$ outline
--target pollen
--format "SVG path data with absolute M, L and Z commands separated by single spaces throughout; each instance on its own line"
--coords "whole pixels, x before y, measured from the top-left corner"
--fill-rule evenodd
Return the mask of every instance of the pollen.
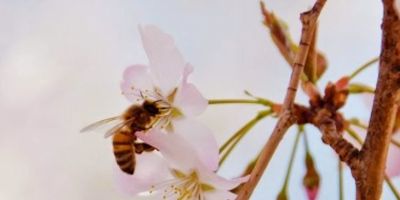
M 198 178 L 197 174 L 194 172 L 188 175 L 182 173 L 174 170 L 175 179 L 169 180 L 165 182 L 158 185 L 152 186 L 148 193 L 152 195 L 157 195 L 163 200 L 205 200 L 204 192 L 213 189 L 212 186 L 206 187 L 202 184 Z

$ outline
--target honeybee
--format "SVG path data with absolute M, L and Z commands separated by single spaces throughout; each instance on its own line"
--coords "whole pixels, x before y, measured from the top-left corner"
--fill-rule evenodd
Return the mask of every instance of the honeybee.
M 149 100 L 144 100 L 142 104 L 134 104 L 127 109 L 122 115 L 102 120 L 89 125 L 82 129 L 81 132 L 90 131 L 108 123 L 118 121 L 117 124 L 105 133 L 105 137 L 113 136 L 113 150 L 116 162 L 121 170 L 126 173 L 132 175 L 134 174 L 136 163 L 136 154 L 140 154 L 144 152 L 151 152 L 157 149 L 148 144 L 138 141 L 135 133 L 141 131 L 147 131 L 159 123 L 166 123 L 170 114 L 172 109 L 168 102 L 161 100 L 157 100 L 153 101 Z

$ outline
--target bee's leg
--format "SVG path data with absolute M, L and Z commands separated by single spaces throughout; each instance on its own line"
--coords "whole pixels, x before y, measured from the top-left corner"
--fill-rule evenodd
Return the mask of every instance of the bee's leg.
M 146 124 L 144 128 L 144 130 L 148 130 L 154 127 L 156 127 L 160 120 L 159 118 L 153 118 L 151 123 Z
M 143 143 L 143 148 L 145 152 L 151 152 L 155 150 L 159 151 L 158 150 L 158 149 L 146 143 Z
M 144 150 L 143 144 L 142 146 L 141 143 L 136 143 L 134 144 L 135 148 L 135 153 L 137 154 L 141 154 Z
M 152 152 L 152 151 L 156 150 L 156 148 L 146 143 L 134 143 L 135 149 L 135 153 L 140 154 L 144 152 Z

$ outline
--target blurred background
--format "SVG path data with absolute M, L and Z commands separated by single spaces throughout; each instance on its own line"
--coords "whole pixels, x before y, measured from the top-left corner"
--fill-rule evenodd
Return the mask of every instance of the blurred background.
M 115 166 L 110 141 L 104 139 L 102 133 L 79 134 L 79 130 L 89 123 L 121 113 L 130 104 L 120 93 L 119 86 L 124 68 L 131 64 L 148 62 L 141 45 L 137 26 L 141 24 L 154 24 L 173 36 L 185 59 L 196 67 L 191 79 L 207 98 L 245 98 L 243 91 L 248 90 L 252 93 L 278 102 L 282 100 L 291 70 L 272 43 L 267 30 L 263 26 L 258 1 L 228 0 L 171 0 L 165 1 L 141 0 L 0 0 L 0 200 L 19 200 L 25 199 L 40 200 L 133 199 L 121 193 L 115 185 L 113 171 Z M 380 1 L 348 0 L 328 1 L 320 19 L 319 47 L 328 58 L 329 68 L 320 83 L 322 89 L 329 80 L 334 81 L 350 73 L 360 65 L 379 54 L 381 8 Z M 220 144 L 263 108 L 251 105 L 212 106 L 200 117 L 214 131 Z M 321 143 L 320 134 L 312 127 L 307 127 L 312 152 L 319 172 L 322 177 L 318 199 L 331 200 L 338 199 L 338 184 L 337 159 L 331 149 Z M 272 118 L 259 123 L 238 146 L 221 170 L 221 175 L 228 177 L 238 176 L 250 160 L 259 152 L 275 123 Z M 275 198 L 283 182 L 295 134 L 294 128 L 285 137 L 252 198 L 256 200 L 271 200 Z M 299 13 L 311 7 L 314 0 L 267 0 L 266 6 L 287 22 L 294 39 L 298 40 L 300 32 Z M 301 182 L 304 174 L 304 147 L 301 142 L 298 150 L 289 188 L 289 198 L 294 199 L 307 199 Z M 367 120 L 370 109 L 361 96 L 352 98 L 344 110 L 347 116 Z M 357 81 L 374 85 L 378 70 L 374 67 L 357 77 Z M 345 171 L 345 199 L 354 199 L 354 187 L 349 170 Z M 394 199 L 389 190 L 385 189 L 383 199 Z M 303 94 L 297 97 L 298 102 L 307 102 Z M 400 187 L 400 180 L 394 179 L 395 183 Z

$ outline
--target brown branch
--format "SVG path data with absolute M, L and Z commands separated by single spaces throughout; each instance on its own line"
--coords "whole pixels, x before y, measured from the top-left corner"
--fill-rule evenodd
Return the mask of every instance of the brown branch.
M 299 83 L 300 77 L 304 67 L 312 38 L 313 33 L 317 20 L 326 0 L 317 0 L 312 9 L 301 14 L 300 18 L 303 26 L 301 38 L 299 45 L 299 49 L 296 55 L 290 80 L 283 106 L 283 108 L 278 121 L 270 137 L 264 147 L 251 174 L 248 182 L 244 184 L 238 195 L 237 200 L 245 200 L 249 199 L 260 179 L 280 142 L 287 130 L 297 120 L 293 117 L 292 110 L 295 97 Z
M 293 64 L 293 70 L 291 75 L 289 84 L 283 106 L 283 110 L 290 110 L 293 105 L 295 96 L 297 91 L 299 80 L 305 64 L 309 50 L 310 45 L 316 24 L 320 13 L 323 7 L 327 0 L 317 0 L 312 9 L 306 12 L 302 13 L 300 17 L 302 24 L 302 31 L 301 38 L 299 44 L 299 50 L 296 55 L 295 60 Z
M 237 200 L 245 200 L 249 199 L 253 191 L 261 178 L 261 177 L 274 153 L 276 149 L 283 137 L 285 132 L 287 131 L 289 127 L 293 125 L 295 121 L 290 113 L 283 113 L 279 119 L 272 133 L 267 142 L 262 150 L 253 170 L 251 174 L 248 182 L 244 184 L 238 195 Z
M 360 166 L 359 153 L 360 153 L 358 149 L 345 139 L 343 137 L 337 130 L 336 126 L 336 122 L 332 119 L 326 116 L 324 116 L 318 119 L 312 123 L 319 128 L 322 133 L 322 141 L 326 144 L 330 145 L 333 150 L 337 153 L 341 161 L 346 163 L 351 169 L 354 177 L 359 177 L 358 173 Z
M 382 39 L 380 60 L 379 73 L 373 107 L 366 139 L 361 151 L 361 163 L 363 167 L 360 172 L 361 177 L 357 185 L 357 199 L 366 199 L 379 200 L 382 192 L 382 184 L 384 177 L 384 173 L 388 149 L 392 134 L 397 107 L 396 102 L 399 98 L 400 78 L 400 21 L 398 16 L 394 7 L 394 0 L 383 0 L 384 14 L 382 25 Z

